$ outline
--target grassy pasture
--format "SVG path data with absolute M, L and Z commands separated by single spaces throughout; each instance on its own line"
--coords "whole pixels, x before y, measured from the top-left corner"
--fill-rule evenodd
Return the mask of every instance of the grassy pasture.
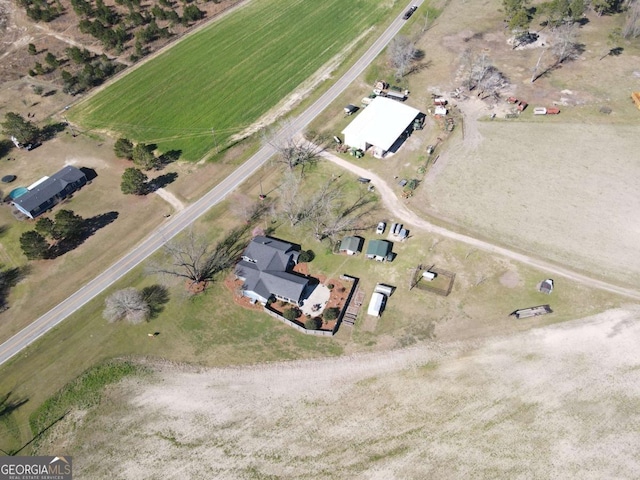
M 364 31 L 384 18 L 396 2 L 379 3 L 373 0 L 308 2 L 304 1 L 263 0 L 254 2 L 182 41 L 162 55 L 142 66 L 69 111 L 69 118 L 88 128 L 110 130 L 137 140 L 157 144 L 162 151 L 181 150 L 183 159 L 198 160 L 216 145 L 224 145 L 231 136 L 254 122 Z
M 221 283 L 214 284 L 205 294 L 190 298 L 185 295 L 183 282 L 170 283 L 170 301 L 156 318 L 143 325 L 109 324 L 101 317 L 105 297 L 115 290 L 130 286 L 141 288 L 158 283 L 162 279 L 144 274 L 144 267 L 139 268 L 0 368 L 0 393 L 12 392 L 13 398 L 29 400 L 0 425 L 0 448 L 8 451 L 18 448 L 31 438 L 29 418 L 52 395 L 96 364 L 119 357 L 138 357 L 213 366 L 250 364 L 286 359 L 313 358 L 410 345 L 434 339 L 446 341 L 487 336 L 526 329 L 600 311 L 618 305 L 618 300 L 605 293 L 592 291 L 583 286 L 564 281 L 551 298 L 537 293 L 534 285 L 544 277 L 543 273 L 479 252 L 469 252 L 469 248 L 446 239 L 435 245 L 436 237 L 415 231 L 409 241 L 393 245 L 399 257 L 391 264 L 365 260 L 363 255 L 352 257 L 332 254 L 326 244 L 316 242 L 311 231 L 267 220 L 262 227 L 275 227 L 274 236 L 297 242 L 317 254 L 310 266 L 311 273 L 334 277 L 346 272 L 359 277 L 366 296 L 365 310 L 376 281 L 398 286 L 381 318 L 366 317 L 362 311 L 354 328 L 343 327 L 334 339 L 302 335 L 260 312 L 241 309 L 233 302 L 232 295 Z M 448 298 L 406 288 L 415 263 L 432 263 L 457 273 L 454 289 Z M 232 198 L 206 214 L 196 227 L 214 240 L 221 234 L 221 226 L 230 227 L 239 221 L 229 209 Z M 321 184 L 334 175 L 342 175 L 347 197 L 353 197 L 362 186 L 350 175 L 328 163 L 321 163 L 308 177 L 309 186 Z M 515 309 L 547 302 L 551 301 L 555 314 L 516 322 L 507 314 Z M 265 191 L 274 197 L 279 175 L 271 173 L 264 178 Z M 259 194 L 259 185 L 244 185 L 240 191 L 253 199 Z M 391 215 L 380 208 L 371 220 L 395 221 Z M 360 233 L 368 240 L 377 237 L 372 228 Z M 44 442 L 39 445 L 42 452 L 56 449 Z M 150 339 L 146 334 L 159 331 L 159 336 Z M 55 417 L 56 409 L 43 418 Z

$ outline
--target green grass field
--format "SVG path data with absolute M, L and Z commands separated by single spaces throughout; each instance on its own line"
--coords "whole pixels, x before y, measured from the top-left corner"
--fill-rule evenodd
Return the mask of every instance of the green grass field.
M 138 141 L 157 144 L 161 151 L 181 150 L 183 159 L 198 160 L 217 145 L 225 145 L 229 137 L 253 123 L 368 28 L 384 19 L 396 2 L 380 2 L 373 0 L 311 2 L 302 0 L 262 0 L 254 2 L 182 41 L 161 56 L 149 62 L 69 111 L 68 118 L 87 128 L 111 130 Z

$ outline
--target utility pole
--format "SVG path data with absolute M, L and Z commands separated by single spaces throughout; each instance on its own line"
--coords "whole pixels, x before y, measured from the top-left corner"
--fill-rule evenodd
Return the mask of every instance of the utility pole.
M 215 147 L 216 155 L 218 152 L 218 146 L 217 141 L 215 136 L 215 132 L 214 128 L 211 128 L 211 132 L 213 137 Z
M 260 185 L 260 194 L 259 196 L 260 200 L 264 200 L 266 197 L 266 196 L 263 192 L 262 182 L 261 177 L 259 181 Z
M 67 124 L 71 132 L 73 138 L 74 137 L 75 139 L 76 135 L 76 134 L 72 126 L 65 116 L 63 118 Z

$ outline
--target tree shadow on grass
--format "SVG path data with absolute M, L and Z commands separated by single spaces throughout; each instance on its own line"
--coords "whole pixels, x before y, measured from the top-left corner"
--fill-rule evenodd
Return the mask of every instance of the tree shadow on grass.
M 76 248 L 83 243 L 97 231 L 110 224 L 117 219 L 119 215 L 117 211 L 106 212 L 90 218 L 84 219 L 82 227 L 79 234 L 76 236 L 62 239 L 59 243 L 51 247 L 49 254 L 49 258 L 56 258 Z
M 167 288 L 158 284 L 146 287 L 142 291 L 142 296 L 149 306 L 150 310 L 150 318 L 155 318 L 164 310 L 164 306 L 169 300 L 169 292 Z
M 43 141 L 49 140 L 55 137 L 57 133 L 64 131 L 67 126 L 67 122 L 60 122 L 56 123 L 49 124 L 43 127 L 40 131 L 40 140 Z
M 28 398 L 14 399 L 10 399 L 12 392 L 10 391 L 5 395 L 0 397 L 0 420 L 8 416 L 20 407 L 28 402 L 29 400 Z
M 158 169 L 162 169 L 167 165 L 176 161 L 180 158 L 182 154 L 182 150 L 170 150 L 158 156 Z
M 5 139 L 1 139 L 3 140 L 0 140 L 0 157 L 3 157 L 9 153 L 14 146 L 13 142 L 9 140 Z
M 0 312 L 8 308 L 6 301 L 8 295 L 11 288 L 15 286 L 31 272 L 31 268 L 28 264 L 24 266 L 12 268 L 5 270 L 0 270 Z M 2 400 L 0 397 L 0 407 L 2 404 Z
M 163 188 L 172 183 L 177 179 L 179 173 L 171 172 L 160 176 L 148 182 L 148 192 L 150 193 L 155 191 L 161 188 Z

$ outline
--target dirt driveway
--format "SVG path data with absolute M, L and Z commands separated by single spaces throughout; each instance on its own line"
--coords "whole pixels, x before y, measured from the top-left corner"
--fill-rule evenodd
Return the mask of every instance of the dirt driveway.
M 322 157 L 354 173 L 355 175 L 370 178 L 381 197 L 386 207 L 396 216 L 417 228 L 465 243 L 489 252 L 504 256 L 545 271 L 571 279 L 589 286 L 640 300 L 640 292 L 633 289 L 624 288 L 612 283 L 598 280 L 533 256 L 519 253 L 482 240 L 458 233 L 436 225 L 423 218 L 407 207 L 407 201 L 400 200 L 385 181 L 375 174 L 363 168 L 359 167 L 328 152 L 323 152 Z M 412 205 L 417 204 L 413 200 Z

